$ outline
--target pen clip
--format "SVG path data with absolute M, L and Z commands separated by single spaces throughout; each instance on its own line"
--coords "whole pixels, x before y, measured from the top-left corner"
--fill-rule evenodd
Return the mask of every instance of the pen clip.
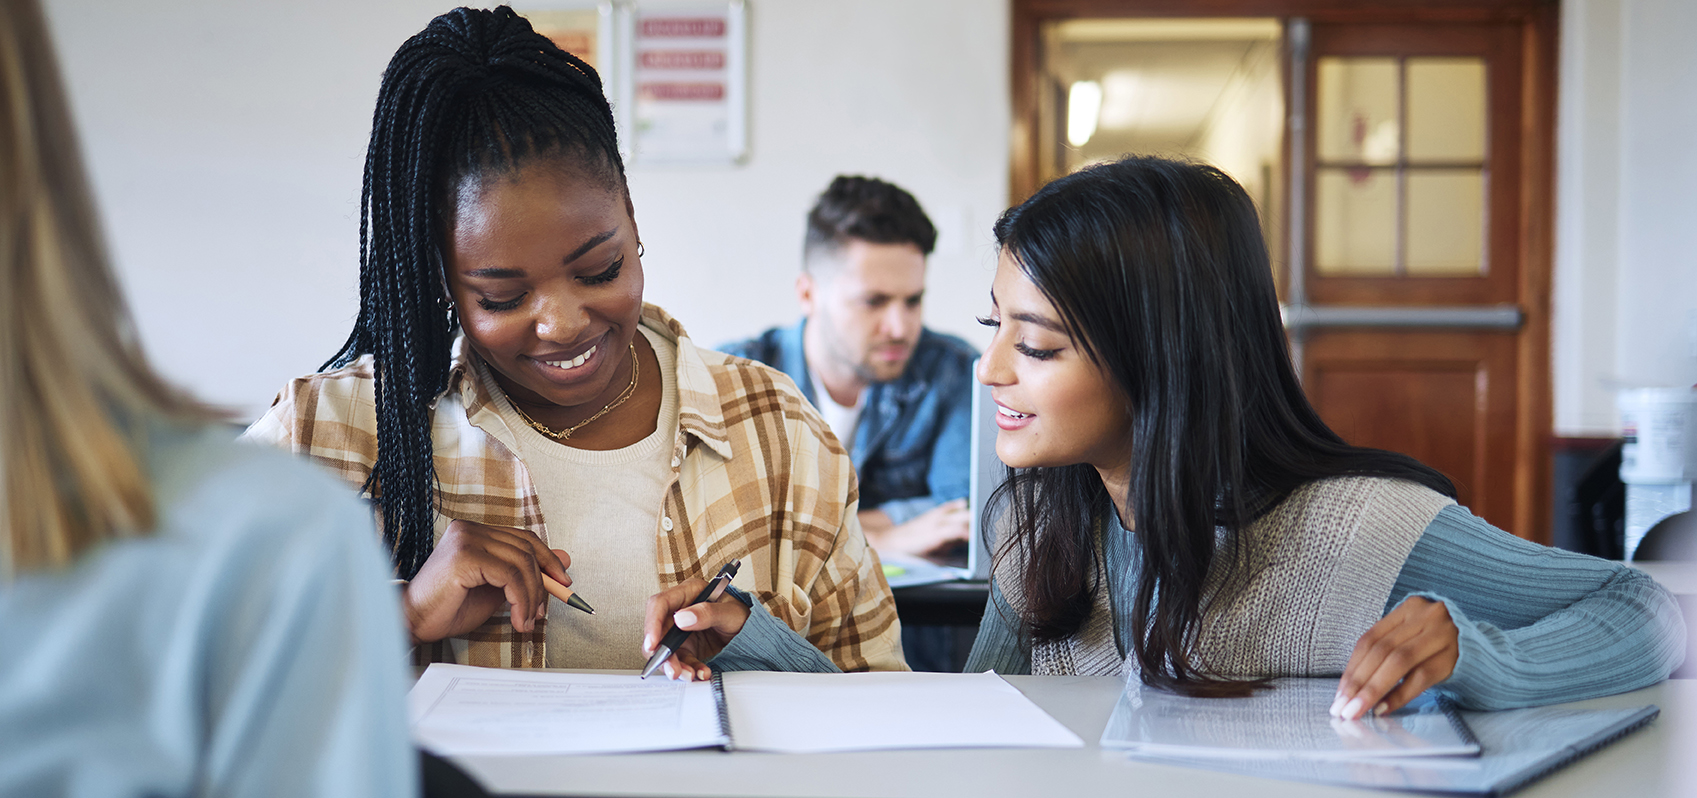
M 710 582 L 710 591 L 708 601 L 715 601 L 723 595 L 731 581 L 740 569 L 740 559 L 734 559 L 722 566 Z

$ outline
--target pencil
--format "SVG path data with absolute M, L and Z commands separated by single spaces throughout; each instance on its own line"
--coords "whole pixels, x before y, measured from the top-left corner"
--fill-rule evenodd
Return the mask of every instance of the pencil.
M 595 614 L 595 610 L 582 598 L 569 588 L 561 584 L 546 574 L 542 574 L 544 586 L 548 593 L 571 607 L 589 614 Z

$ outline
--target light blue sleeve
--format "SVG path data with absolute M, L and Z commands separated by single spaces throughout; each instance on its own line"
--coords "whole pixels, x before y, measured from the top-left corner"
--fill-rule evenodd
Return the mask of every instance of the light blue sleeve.
M 992 580 L 986 606 L 975 641 L 964 668 L 966 673 L 980 673 L 990 669 L 1001 675 L 1030 675 L 1031 661 L 1028 648 L 1013 625 L 1017 617 Z
M 1670 593 L 1644 573 L 1620 564 L 1534 544 L 1497 529 L 1458 506 L 1440 511 L 1409 555 L 1388 600 L 1387 613 L 1413 594 L 1444 603 L 1459 631 L 1460 655 L 1453 674 L 1437 688 L 1470 709 L 1502 709 L 1570 701 L 1634 690 L 1660 682 L 1683 660 L 1686 629 L 1679 609 Z
M 740 589 L 730 586 L 729 591 L 750 608 L 750 615 L 742 629 L 707 665 L 715 671 L 746 671 L 753 670 L 813 673 L 840 673 L 841 669 L 807 639 L 770 614 L 762 604 Z
M 398 599 L 369 509 L 338 484 L 312 471 L 309 480 L 289 479 L 306 468 L 288 462 L 295 474 L 272 474 L 273 480 L 249 487 L 293 500 L 293 509 L 279 517 L 251 519 L 263 533 L 247 540 L 257 556 L 232 555 L 223 588 L 208 616 L 205 704 L 208 725 L 201 791 L 209 795 L 408 796 L 417 792 L 418 764 L 409 740 L 405 699 L 409 679 Z M 244 501 L 234 494 L 226 502 Z

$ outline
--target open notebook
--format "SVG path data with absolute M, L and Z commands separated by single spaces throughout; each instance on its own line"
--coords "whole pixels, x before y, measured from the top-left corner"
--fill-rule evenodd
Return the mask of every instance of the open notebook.
M 995 674 L 884 673 L 826 674 L 743 672 L 717 674 L 711 682 L 686 683 L 627 675 L 559 673 L 431 664 L 408 697 L 414 737 L 421 746 L 439 755 L 567 754 L 674 750 L 708 747 L 796 753 L 885 749 L 989 747 L 1083 747 L 1082 740 Z

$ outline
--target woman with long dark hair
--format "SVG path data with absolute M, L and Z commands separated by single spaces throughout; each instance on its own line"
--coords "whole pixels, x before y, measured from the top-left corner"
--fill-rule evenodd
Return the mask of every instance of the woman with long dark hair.
M 705 677 L 709 658 L 720 668 L 903 669 L 898 628 L 890 591 L 855 519 L 853 465 L 791 382 L 767 367 L 697 348 L 677 321 L 643 301 L 643 253 L 610 110 L 595 70 L 535 32 L 526 20 L 504 7 L 445 13 L 400 47 L 384 73 L 364 174 L 359 317 L 347 342 L 319 373 L 294 381 L 248 435 L 311 456 L 363 489 L 379 510 L 419 659 L 514 667 L 639 668 L 669 620 L 723 564 L 741 558 L 742 568 L 726 597 L 675 616 L 682 627 L 700 632 L 665 667 L 675 678 Z M 549 604 L 543 576 L 581 588 L 595 615 Z
M 1663 679 L 1682 659 L 1684 627 L 1669 593 L 1634 569 L 1532 544 L 1497 530 L 1456 504 L 1449 479 L 1405 455 L 1348 445 L 1325 425 L 1307 401 L 1293 371 L 1253 202 L 1235 182 L 1213 167 L 1135 156 L 1058 179 L 1003 215 L 994 228 L 1001 252 L 987 325 L 997 328 L 977 372 L 999 405 L 997 453 L 1015 472 L 993 503 L 1002 510 L 991 604 L 967 668 L 1008 673 L 1139 673 L 1145 684 L 1205 696 L 1241 695 L 1279 675 L 1343 675 L 1333 713 L 1354 719 L 1373 709 L 1393 710 L 1434 684 L 1469 707 L 1498 708 L 1571 700 L 1643 687 Z

